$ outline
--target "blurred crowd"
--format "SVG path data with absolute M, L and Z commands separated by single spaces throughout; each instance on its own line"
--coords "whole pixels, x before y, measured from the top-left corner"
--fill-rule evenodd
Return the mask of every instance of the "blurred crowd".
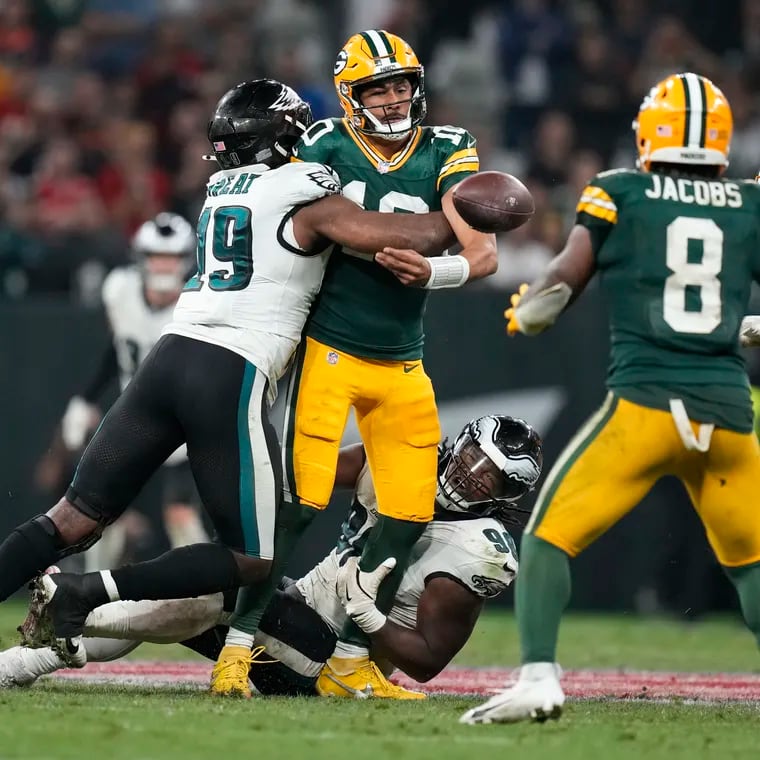
M 104 273 L 129 259 L 129 238 L 141 221 L 166 208 L 195 221 L 213 165 L 200 157 L 209 151 L 204 131 L 213 106 L 224 90 L 244 79 L 271 75 L 293 85 L 311 104 L 316 118 L 340 115 L 332 83 L 332 65 L 336 52 L 351 32 L 381 26 L 408 39 L 425 65 L 431 124 L 460 124 L 477 135 L 482 168 L 506 170 L 522 178 L 533 192 L 538 209 L 532 222 L 500 240 L 500 270 L 485 287 L 505 288 L 530 277 L 562 246 L 581 187 L 601 168 L 634 165 L 635 154 L 630 125 L 644 94 L 655 81 L 670 73 L 692 69 L 713 79 L 727 94 L 734 110 L 735 130 L 729 174 L 753 177 L 760 164 L 760 0 L 573 0 L 470 0 L 466 3 L 439 0 L 165 0 L 0 0 L 0 299 L 53 293 L 95 305 Z

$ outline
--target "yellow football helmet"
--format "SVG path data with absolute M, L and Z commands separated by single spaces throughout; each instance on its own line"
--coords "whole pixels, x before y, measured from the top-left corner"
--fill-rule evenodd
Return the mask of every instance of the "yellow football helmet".
M 412 48 L 400 37 L 382 30 L 370 30 L 352 35 L 337 56 L 334 68 L 334 81 L 340 103 L 349 122 L 360 132 L 393 140 L 405 138 L 412 129 L 424 120 L 427 109 L 424 90 L 424 70 Z M 408 118 L 393 125 L 381 122 L 363 108 L 360 99 L 360 89 L 368 84 L 404 74 L 410 81 L 413 93 L 410 102 Z
M 639 157 L 637 164 L 642 170 L 649 171 L 653 161 L 676 164 L 727 166 L 733 127 L 731 108 L 723 92 L 707 78 L 693 73 L 683 73 L 670 76 L 655 85 L 643 100 L 637 118 L 633 123 Z

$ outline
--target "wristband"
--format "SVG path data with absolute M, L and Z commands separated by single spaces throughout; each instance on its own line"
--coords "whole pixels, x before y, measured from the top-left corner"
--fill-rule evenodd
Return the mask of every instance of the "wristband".
M 431 268 L 430 277 L 423 287 L 427 289 L 456 288 L 464 284 L 469 279 L 470 269 L 468 260 L 461 255 L 441 256 L 427 258 Z

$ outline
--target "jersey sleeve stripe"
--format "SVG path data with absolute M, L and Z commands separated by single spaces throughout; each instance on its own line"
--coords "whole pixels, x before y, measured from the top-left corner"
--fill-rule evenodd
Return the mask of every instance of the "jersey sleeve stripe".
M 303 159 L 297 157 L 291 154 L 290 158 L 290 162 L 293 163 L 304 163 Z
M 477 172 L 479 169 L 479 161 L 477 160 L 468 159 L 467 161 L 459 162 L 449 166 L 449 167 L 445 172 L 440 174 L 437 181 L 437 188 L 440 188 L 441 182 L 447 177 L 460 172 Z
M 450 164 L 454 162 L 463 158 L 470 157 L 477 157 L 477 150 L 474 148 L 467 148 L 455 152 L 449 156 L 443 166 L 441 172 Z
M 479 159 L 476 153 L 471 156 L 463 157 L 456 160 L 447 162 L 441 169 L 439 173 L 439 176 L 447 174 L 450 168 L 464 164 L 471 164 L 473 163 L 479 165 Z
M 577 214 L 583 213 L 613 224 L 617 224 L 617 211 L 609 209 L 597 204 L 595 201 L 584 203 L 582 198 L 576 209 Z

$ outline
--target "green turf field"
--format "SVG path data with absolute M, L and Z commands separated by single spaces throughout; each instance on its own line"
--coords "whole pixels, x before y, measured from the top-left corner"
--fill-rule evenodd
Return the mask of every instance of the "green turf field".
M 256 699 L 246 702 L 215 700 L 196 690 L 129 688 L 46 682 L 29 689 L 0 692 L 0 758 L 108 758 L 130 760 L 153 758 L 218 758 L 244 753 L 255 757 L 324 759 L 405 758 L 445 760 L 505 751 L 519 753 L 519 758 L 605 759 L 670 758 L 674 760 L 722 757 L 731 752 L 754 756 L 760 724 L 760 710 L 756 704 L 697 705 L 681 703 L 572 701 L 559 722 L 510 726 L 459 726 L 457 716 L 478 700 L 470 698 L 434 697 L 422 703 L 351 702 L 310 699 Z M 760 660 L 751 637 L 734 618 L 687 624 L 624 615 L 619 617 L 571 616 L 563 623 L 561 661 L 567 668 L 628 668 L 706 671 L 758 671 Z M 493 614 L 485 616 L 458 662 L 464 665 L 514 665 L 517 659 L 517 643 L 512 616 Z M 0 639 L 5 647 L 14 641 L 13 629 L 23 615 L 19 605 L 0 605 Z M 186 659 L 191 655 L 180 647 L 144 646 L 134 653 L 135 658 Z

